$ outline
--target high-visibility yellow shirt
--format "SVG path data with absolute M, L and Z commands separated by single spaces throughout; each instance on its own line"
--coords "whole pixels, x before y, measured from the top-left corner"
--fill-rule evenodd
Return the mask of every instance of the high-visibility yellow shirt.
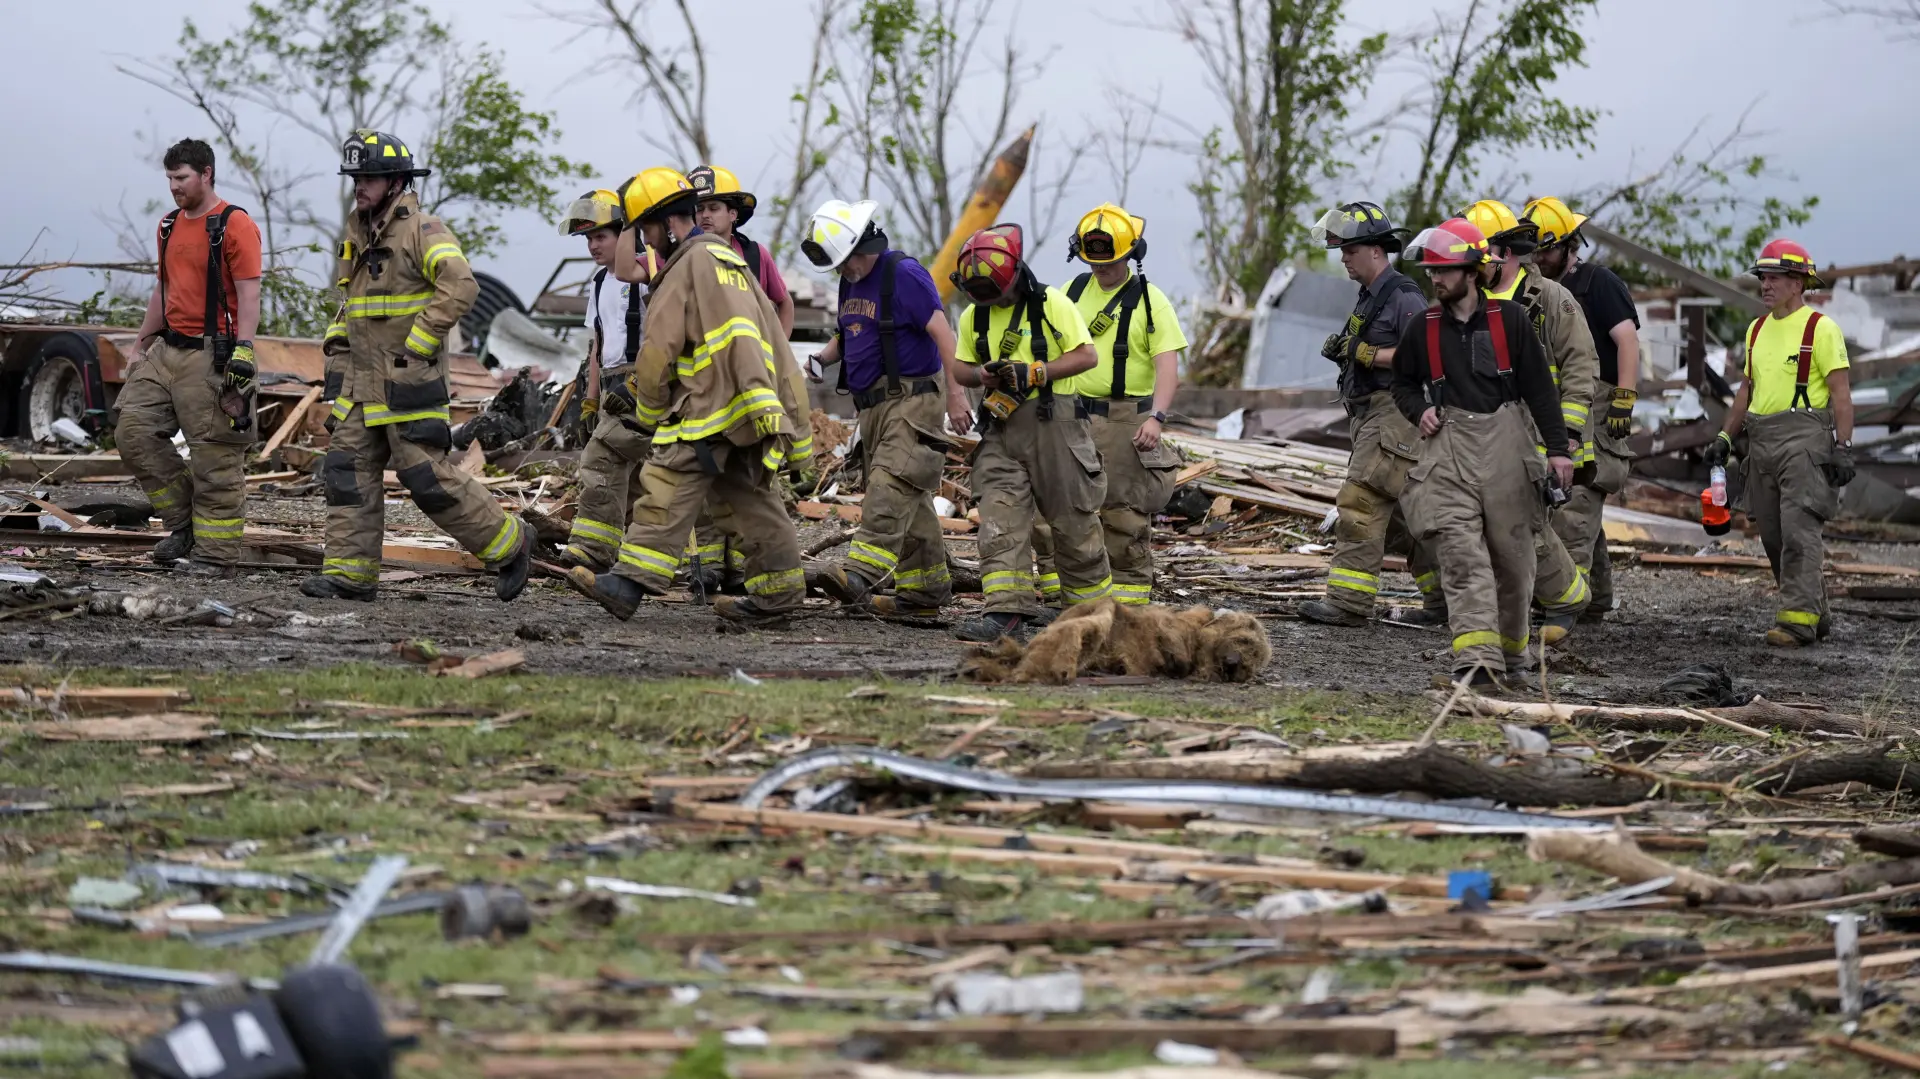
M 1799 355 L 1807 320 L 1815 312 L 1804 306 L 1785 317 L 1763 316 L 1746 367 L 1752 384 L 1748 412 L 1754 415 L 1766 415 L 1786 411 L 1792 408 L 1798 371 Z M 1807 387 L 1808 400 L 1813 408 L 1826 408 L 1831 400 L 1825 377 L 1833 371 L 1850 367 L 1843 331 L 1835 320 L 1823 315 L 1815 330 Z M 1753 324 L 1748 325 L 1747 338 L 1752 340 Z
M 1511 285 L 1503 290 L 1497 291 L 1485 289 L 1482 290 L 1488 298 L 1500 301 L 1512 300 L 1525 277 L 1526 272 L 1524 268 L 1517 272 Z
M 1167 295 L 1149 281 L 1144 298 L 1136 302 L 1129 324 L 1125 395 L 1132 397 L 1148 397 L 1154 392 L 1155 374 L 1153 358 L 1159 354 L 1184 350 L 1189 344 Z M 1113 347 L 1119 336 L 1119 309 L 1116 305 L 1106 332 L 1092 338 L 1097 358 L 1096 366 L 1058 386 L 1059 392 L 1073 392 L 1089 398 L 1109 398 L 1112 394 Z M 1103 290 L 1097 278 L 1090 278 L 1075 307 L 1090 326 L 1117 293 L 1128 287 L 1135 278 L 1131 272 L 1116 289 Z M 1154 327 L 1150 335 L 1147 328 L 1149 304 L 1152 311 Z
M 984 362 L 1005 361 L 1023 363 L 1033 360 L 1026 302 L 1022 302 L 988 308 L 987 353 Z M 1043 323 L 1050 337 L 1046 344 L 1046 360 L 1051 361 L 1091 341 L 1086 324 L 1075 307 L 1062 291 L 1047 285 L 1043 309 Z M 975 328 L 976 317 L 981 305 L 973 304 L 960 315 L 957 347 L 958 359 L 967 363 L 981 364 Z M 1001 356 L 1001 339 L 1011 324 L 1021 339 L 1016 347 L 1005 356 Z

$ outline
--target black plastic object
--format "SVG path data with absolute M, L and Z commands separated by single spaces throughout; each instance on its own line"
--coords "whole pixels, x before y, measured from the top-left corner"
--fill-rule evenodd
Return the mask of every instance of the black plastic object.
M 182 1021 L 172 1029 L 143 1041 L 128 1057 L 134 1079 L 295 1079 L 324 1073 L 310 1072 L 271 1000 L 264 995 L 250 994 L 218 1003 L 189 1003 L 182 1008 Z
M 307 1074 L 314 1079 L 392 1079 L 393 1056 L 375 995 L 362 975 L 355 968 L 341 964 L 325 964 L 289 971 L 275 995 L 275 1003 L 293 1044 L 307 1064 Z
M 502 937 L 524 936 L 531 928 L 531 911 L 523 894 L 512 886 L 475 884 L 463 885 L 447 896 L 440 909 L 440 924 L 444 939 L 488 938 L 498 931 Z

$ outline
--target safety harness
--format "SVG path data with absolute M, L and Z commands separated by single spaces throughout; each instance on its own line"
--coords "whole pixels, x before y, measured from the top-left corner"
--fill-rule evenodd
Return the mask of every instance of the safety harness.
M 624 317 L 626 333 L 623 349 L 622 365 L 630 365 L 635 362 L 640 342 L 640 332 L 643 322 L 643 313 L 639 287 L 630 287 Z M 600 361 L 604 367 L 604 331 L 599 302 L 599 297 L 609 270 L 603 267 L 594 275 L 593 322 L 595 338 L 595 352 L 601 357 Z
M 182 334 L 170 327 L 163 327 L 163 338 L 174 347 L 209 351 L 215 358 L 215 369 L 224 372 L 226 357 L 215 345 L 215 338 L 219 336 L 220 314 L 225 307 L 225 297 L 221 279 L 224 238 L 228 218 L 236 211 L 245 212 L 238 207 L 230 204 L 217 214 L 210 214 L 205 218 L 209 251 L 206 288 L 206 305 L 201 336 L 197 338 Z M 171 233 L 183 210 L 176 209 L 163 217 L 159 227 L 159 252 L 158 275 L 164 312 L 167 281 L 166 255 Z
M 1146 280 L 1143 274 L 1137 272 L 1114 296 L 1110 297 L 1099 313 L 1089 323 L 1089 333 L 1097 339 L 1115 326 L 1114 310 L 1118 309 L 1118 334 L 1111 349 L 1112 363 L 1110 399 L 1127 398 L 1126 383 L 1130 353 L 1130 324 L 1133 313 L 1146 295 Z M 1083 272 L 1074 279 L 1067 291 L 1068 298 L 1077 304 L 1093 277 L 1092 272 Z M 1149 337 L 1155 330 L 1150 298 L 1146 304 L 1146 322 Z
M 897 336 L 898 327 L 894 318 L 893 304 L 895 293 L 897 263 L 906 256 L 902 252 L 889 250 L 883 254 L 877 264 L 879 298 L 876 323 L 883 370 L 886 380 L 886 397 L 900 397 L 902 392 Z M 849 390 L 847 382 L 844 332 L 836 320 L 835 334 L 841 339 L 841 365 L 837 386 L 837 393 L 847 394 Z M 837 310 L 844 313 L 852 285 L 843 275 L 838 285 Z
M 732 237 L 741 244 L 741 252 L 748 265 L 752 277 L 757 281 L 759 278 L 762 259 L 762 249 L 758 244 L 742 234 L 735 232 Z
M 1817 326 L 1823 317 L 1819 311 L 1809 311 L 1798 352 L 1796 383 L 1795 391 L 1789 407 L 1790 411 L 1803 407 L 1812 410 L 1808 389 L 1813 351 Z M 1770 316 L 1764 315 L 1752 323 L 1747 344 L 1746 373 L 1750 382 L 1754 377 L 1754 351 L 1765 321 Z
M 1419 293 L 1419 286 L 1404 274 L 1390 269 L 1381 276 L 1392 276 L 1390 280 L 1370 294 L 1365 304 L 1359 307 L 1350 315 L 1346 325 L 1346 333 L 1355 339 L 1366 330 L 1396 296 L 1404 292 Z M 1343 386 L 1343 398 L 1365 397 L 1379 386 L 1371 370 L 1350 362 L 1341 371 L 1341 381 L 1352 385 Z M 1354 392 L 1363 389 L 1366 393 Z M 1377 278 L 1375 284 L 1381 284 Z
M 1503 387 L 1503 395 L 1506 400 L 1519 399 L 1514 387 L 1509 348 L 1499 301 L 1488 298 L 1484 307 L 1497 368 Z M 1441 330 L 1442 306 L 1436 303 L 1426 310 L 1426 348 L 1429 366 L 1432 406 L 1437 409 L 1444 407 L 1443 394 L 1446 378 L 1441 353 Z
M 1025 314 L 1029 329 L 1030 354 L 1034 362 L 1045 363 L 1048 355 L 1044 330 L 1049 327 L 1044 312 L 1046 287 L 1033 279 L 1030 271 L 1023 271 L 1026 281 Z M 975 303 L 973 307 L 973 326 L 977 361 L 983 367 L 989 362 L 990 304 Z M 1017 313 L 999 338 L 996 362 L 1006 362 L 1019 347 L 1022 338 L 1015 325 L 1019 317 Z M 1039 419 L 1046 420 L 1053 419 L 1054 394 L 1050 383 L 1038 388 Z M 991 423 L 992 415 L 983 401 L 977 414 L 978 423 L 983 427 Z

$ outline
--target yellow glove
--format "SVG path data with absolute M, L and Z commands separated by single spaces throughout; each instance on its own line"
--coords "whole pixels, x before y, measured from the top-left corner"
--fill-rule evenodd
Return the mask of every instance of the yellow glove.
M 583 421 L 590 420 L 599 410 L 599 403 L 597 399 L 591 398 L 586 398 L 581 403 L 580 415 Z
M 1637 401 L 1637 390 L 1625 387 L 1618 387 L 1611 392 L 1609 407 L 1605 416 L 1606 429 L 1613 438 L 1626 438 L 1631 434 L 1633 409 Z
M 1352 347 L 1353 358 L 1363 366 L 1369 367 L 1373 366 L 1376 357 L 1380 346 L 1363 342 L 1355 342 Z

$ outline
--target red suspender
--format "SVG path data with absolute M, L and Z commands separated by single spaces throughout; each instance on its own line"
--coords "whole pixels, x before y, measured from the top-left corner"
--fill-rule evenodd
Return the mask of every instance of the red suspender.
M 1436 304 L 1426 310 L 1426 343 L 1431 383 L 1438 384 L 1445 382 L 1445 375 L 1441 357 L 1440 332 L 1441 306 Z
M 1764 314 L 1752 323 L 1747 343 L 1747 353 L 1745 365 L 1745 372 L 1750 380 L 1753 375 L 1753 361 L 1754 351 L 1765 321 L 1768 316 Z
M 1486 306 L 1487 319 L 1498 371 L 1503 376 L 1509 376 L 1512 369 L 1499 301 L 1488 299 Z
M 1803 405 L 1809 409 L 1812 408 L 1808 394 L 1808 386 L 1816 328 L 1822 316 L 1818 311 L 1811 311 L 1804 327 L 1802 340 L 1799 349 L 1795 392 L 1790 408 L 1797 408 Z

